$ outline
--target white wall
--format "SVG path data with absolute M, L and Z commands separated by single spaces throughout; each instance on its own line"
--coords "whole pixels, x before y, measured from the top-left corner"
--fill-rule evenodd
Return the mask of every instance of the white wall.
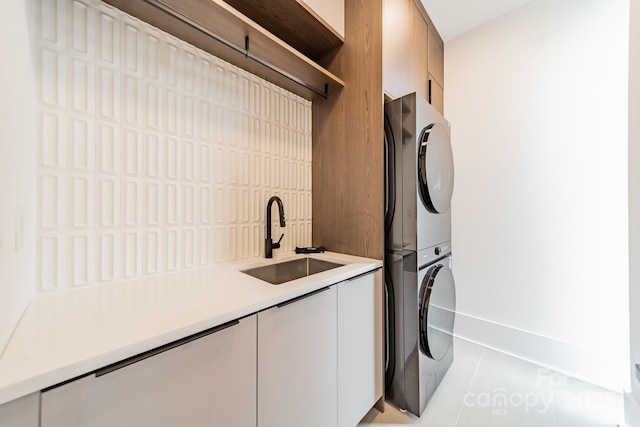
M 311 244 L 311 103 L 268 82 L 197 49 L 98 0 L 26 0 L 33 5 L 34 43 L 23 50 L 31 50 L 35 59 L 36 106 L 37 210 L 37 290 L 54 291 L 152 275 L 263 256 L 266 204 L 271 194 L 282 197 L 287 221 L 281 252 Z M 277 240 L 281 233 L 276 225 L 272 233 Z
M 537 0 L 447 43 L 445 48 L 446 92 L 446 115 L 452 123 L 452 140 L 457 172 L 453 206 L 453 242 L 459 313 L 456 334 L 619 391 L 628 381 L 627 129 L 628 0 Z
M 3 12 L 0 22 L 0 43 L 3 59 L 0 68 L 0 287 L 0 355 L 35 290 L 34 272 L 35 260 L 34 218 L 35 212 L 34 136 L 33 71 L 31 55 L 29 44 L 28 12 L 24 2 L 8 2 L 2 8 Z
M 640 364 L 640 0 L 631 0 L 630 38 L 629 95 L 629 221 L 630 298 L 631 360 L 631 384 L 636 403 L 630 402 L 624 402 L 628 414 L 627 425 L 635 427 L 640 426 L 640 407 L 637 402 L 640 402 L 640 382 L 635 373 L 635 364 Z M 632 421 L 631 411 L 635 411 L 635 422 Z

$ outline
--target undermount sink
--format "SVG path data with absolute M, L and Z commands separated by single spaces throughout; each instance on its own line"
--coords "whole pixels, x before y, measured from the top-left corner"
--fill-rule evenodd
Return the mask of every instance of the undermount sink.
M 243 270 L 242 272 L 256 278 L 275 285 L 280 284 L 325 271 L 342 266 L 342 264 L 307 257 L 299 259 Z

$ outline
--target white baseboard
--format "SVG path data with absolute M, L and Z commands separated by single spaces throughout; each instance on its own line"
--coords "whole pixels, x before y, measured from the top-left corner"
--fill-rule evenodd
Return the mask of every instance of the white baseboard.
M 608 356 L 605 351 L 598 352 L 556 339 L 462 313 L 456 313 L 455 336 L 516 357 L 580 380 L 620 393 L 630 386 L 627 364 Z
M 625 392 L 624 397 L 625 422 L 627 427 L 640 427 L 640 405 L 638 401 L 632 393 L 633 392 Z

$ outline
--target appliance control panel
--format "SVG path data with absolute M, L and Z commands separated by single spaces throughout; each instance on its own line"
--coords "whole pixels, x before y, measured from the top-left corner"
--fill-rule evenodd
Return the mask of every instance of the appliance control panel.
M 447 241 L 420 251 L 418 253 L 418 265 L 422 267 L 450 255 L 451 253 L 451 242 Z

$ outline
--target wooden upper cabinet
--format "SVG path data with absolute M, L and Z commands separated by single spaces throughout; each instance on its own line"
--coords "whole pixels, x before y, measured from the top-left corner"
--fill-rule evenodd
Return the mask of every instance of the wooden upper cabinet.
M 429 85 L 430 73 L 436 79 L 440 88 L 444 88 L 443 69 L 443 44 L 428 15 L 419 0 L 383 0 L 383 88 L 386 95 L 391 98 L 396 98 L 414 92 L 425 99 L 430 99 Z
M 428 100 L 431 105 L 439 112 L 444 115 L 444 90 L 433 77 L 430 73 L 429 76 L 429 95 Z
M 390 98 L 396 98 L 411 92 L 411 56 L 412 49 L 410 43 L 412 33 L 410 28 L 411 18 L 411 11 L 410 4 L 413 0 L 383 0 L 383 90 Z
M 431 28 L 429 34 L 428 53 L 429 51 L 429 72 L 440 86 L 444 89 L 444 49 L 442 41 L 434 32 Z
M 410 48 L 406 50 L 411 53 L 411 89 L 408 93 L 414 91 L 420 96 L 427 100 L 429 95 L 428 91 L 429 57 L 429 35 L 430 31 L 419 10 L 414 1 L 410 1 L 411 30 L 412 32 Z
M 428 100 L 440 113 L 444 115 L 444 50 L 441 38 L 430 28 L 429 33 L 428 53 L 429 59 L 429 79 L 428 86 L 429 90 L 428 95 Z

